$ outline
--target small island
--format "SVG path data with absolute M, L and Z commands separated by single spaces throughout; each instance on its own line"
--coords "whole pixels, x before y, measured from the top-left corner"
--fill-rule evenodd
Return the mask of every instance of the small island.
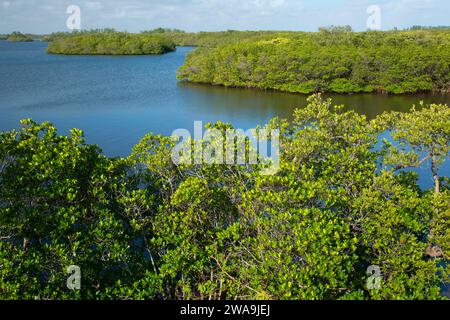
M 32 42 L 33 40 L 30 36 L 23 34 L 20 32 L 14 32 L 7 36 L 5 40 L 12 42 Z
M 57 38 L 49 44 L 46 52 L 52 54 L 75 55 L 159 55 L 175 51 L 176 49 L 175 43 L 169 38 L 162 35 L 150 34 L 134 34 L 123 32 L 88 32 L 84 33 L 76 33 L 73 35 Z

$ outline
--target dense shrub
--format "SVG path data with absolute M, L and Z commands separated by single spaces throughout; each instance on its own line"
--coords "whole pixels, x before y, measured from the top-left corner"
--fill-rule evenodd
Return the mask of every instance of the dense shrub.
M 47 53 L 57 54 L 78 55 L 82 54 L 93 55 L 154 55 L 167 53 L 176 50 L 175 45 L 171 39 L 160 35 L 154 35 L 134 34 L 115 32 L 87 32 L 85 33 L 67 35 L 59 37 L 56 34 L 54 40 L 50 43 L 47 49 Z
M 235 41 L 227 41 L 217 46 L 205 46 L 191 53 L 178 74 L 179 79 L 194 82 L 228 86 L 278 90 L 297 93 L 333 92 L 341 93 L 373 92 L 398 94 L 434 91 L 448 92 L 450 81 L 450 30 L 434 30 L 374 32 L 355 33 L 346 31 L 326 30 L 316 33 L 277 33 L 262 35 L 255 34 L 254 38 L 235 35 Z
M 281 129 L 281 170 L 273 176 L 261 175 L 263 165 L 241 166 L 213 165 L 175 165 L 170 156 L 175 143 L 172 138 L 149 134 L 136 146 L 128 158 L 106 158 L 98 147 L 85 144 L 81 131 L 73 129 L 70 136 L 59 136 L 52 124 L 23 121 L 21 130 L 0 133 L 0 299 L 348 299 L 440 299 L 440 285 L 447 283 L 450 236 L 450 193 L 448 177 L 439 176 L 439 166 L 448 158 L 450 145 L 450 108 L 442 105 L 427 106 L 406 114 L 385 114 L 371 121 L 353 112 L 347 112 L 314 95 L 306 108 L 297 110 L 292 124 L 273 118 L 268 127 Z M 417 184 L 417 174 L 403 169 L 422 166 L 432 163 L 431 176 L 436 177 L 433 190 L 421 190 Z M 71 265 L 81 266 L 82 284 L 80 292 L 66 289 L 66 268 Z M 376 264 L 383 270 L 380 290 L 368 290 L 366 269 Z M 380 140 L 380 133 L 391 132 L 391 142 Z M 213 126 L 222 129 L 230 126 L 219 123 Z
M 32 42 L 33 40 L 30 36 L 22 34 L 23 33 L 18 32 L 14 32 L 7 36 L 6 35 L 6 39 L 7 41 L 16 42 Z

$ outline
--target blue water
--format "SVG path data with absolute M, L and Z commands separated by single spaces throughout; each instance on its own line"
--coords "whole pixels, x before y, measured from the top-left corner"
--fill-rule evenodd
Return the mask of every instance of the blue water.
M 108 156 L 127 156 L 134 145 L 148 132 L 169 135 L 176 129 L 183 128 L 193 131 L 194 121 L 212 122 L 219 120 L 232 123 L 236 127 L 246 130 L 265 123 L 274 116 L 289 118 L 295 107 L 305 106 L 306 97 L 302 95 L 217 87 L 179 83 L 176 79 L 176 70 L 182 65 L 186 54 L 194 48 L 179 47 L 176 52 L 160 56 L 67 56 L 49 55 L 45 53 L 46 42 L 16 43 L 0 41 L 0 131 L 18 128 L 20 119 L 31 118 L 38 122 L 49 121 L 54 123 L 64 135 L 72 128 L 76 127 L 84 130 L 88 142 L 99 145 Z M 387 110 L 408 111 L 412 105 L 422 100 L 427 103 L 450 103 L 450 95 L 425 95 L 391 96 L 367 95 L 336 95 L 332 97 L 337 104 L 343 104 L 371 118 Z M 433 184 L 427 174 L 420 183 L 427 187 Z M 446 164 L 441 173 L 450 176 L 450 165 Z

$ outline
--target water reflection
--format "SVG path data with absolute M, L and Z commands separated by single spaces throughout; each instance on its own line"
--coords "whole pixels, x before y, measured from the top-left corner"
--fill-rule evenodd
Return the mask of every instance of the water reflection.
M 214 111 L 226 114 L 232 116 L 237 113 L 242 116 L 253 116 L 259 119 L 266 117 L 270 118 L 269 115 L 282 117 L 290 120 L 294 109 L 304 107 L 307 103 L 307 99 L 308 95 L 284 93 L 279 92 L 237 88 L 228 88 L 220 86 L 212 86 L 205 84 L 196 84 L 185 82 L 179 82 L 178 86 L 183 90 L 190 91 L 194 95 L 200 106 L 210 106 Z M 365 115 L 371 120 L 381 113 L 393 110 L 401 112 L 406 112 L 410 110 L 413 105 L 418 105 L 422 100 L 425 104 L 436 103 L 450 103 L 450 94 L 421 94 L 394 96 L 390 95 L 356 94 L 351 95 L 327 94 L 323 96 L 333 100 L 333 104 L 344 105 L 346 110 L 354 110 L 359 113 Z

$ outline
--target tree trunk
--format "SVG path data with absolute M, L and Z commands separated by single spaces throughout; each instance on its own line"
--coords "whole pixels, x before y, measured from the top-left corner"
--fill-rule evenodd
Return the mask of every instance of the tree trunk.
M 25 237 L 23 239 L 23 249 L 26 250 L 27 250 L 29 242 L 29 239 Z
M 431 164 L 431 168 L 433 176 L 435 187 L 435 195 L 437 196 L 440 192 L 440 179 L 438 173 L 437 167 L 435 162 L 433 158 Z
M 427 256 L 432 258 L 436 258 L 440 257 L 444 254 L 443 253 L 442 249 L 438 246 L 437 245 L 433 245 L 433 243 L 435 236 L 433 230 L 435 220 L 438 218 L 439 212 L 438 208 L 435 208 L 435 214 L 432 218 L 430 222 L 431 228 L 428 237 L 428 239 L 431 243 L 427 249 L 426 252 Z M 431 156 L 431 169 L 435 186 L 434 194 L 436 198 L 437 198 L 440 192 L 440 180 L 439 178 L 437 166 L 433 156 Z
M 435 193 L 436 195 L 440 193 L 440 187 L 439 176 L 435 175 L 434 177 L 435 185 Z

